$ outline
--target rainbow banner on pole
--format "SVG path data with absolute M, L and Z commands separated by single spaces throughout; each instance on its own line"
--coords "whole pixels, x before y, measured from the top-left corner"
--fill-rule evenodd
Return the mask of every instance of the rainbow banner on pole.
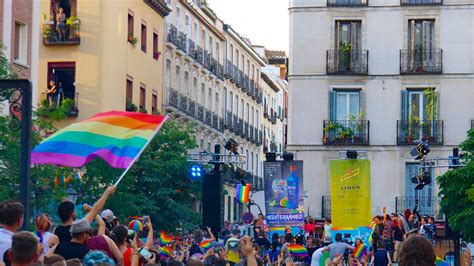
M 244 187 L 242 184 L 238 184 L 236 190 L 236 197 L 238 202 L 243 203 L 248 203 L 249 199 L 250 192 L 251 188 L 250 184 L 246 184 Z
M 167 117 L 133 112 L 113 111 L 100 113 L 79 123 L 72 124 L 60 130 L 45 140 L 32 150 L 31 159 L 32 164 L 50 164 L 62 166 L 77 167 L 81 167 L 97 157 L 101 158 L 114 168 L 127 168 L 132 164 L 157 133 L 165 121 Z

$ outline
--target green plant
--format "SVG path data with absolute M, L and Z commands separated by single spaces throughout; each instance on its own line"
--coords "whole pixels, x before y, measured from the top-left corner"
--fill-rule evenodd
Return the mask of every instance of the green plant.
M 60 121 L 68 117 L 68 116 L 74 109 L 75 103 L 73 99 L 65 99 L 61 102 L 59 106 L 55 106 L 55 105 L 50 106 L 48 100 L 44 99 L 41 103 L 37 110 L 37 115 L 40 117 L 49 119 L 53 121 Z
M 138 43 L 138 38 L 133 36 L 134 35 L 129 35 L 128 37 L 128 41 L 129 41 L 133 48 L 135 48 Z
M 72 16 L 70 18 L 69 16 L 66 20 L 66 25 L 68 26 L 72 26 L 77 23 L 75 22 L 79 20 L 77 17 Z
M 126 102 L 126 111 L 136 112 L 138 110 L 137 106 L 133 103 L 132 104 L 131 100 L 127 99 Z
M 139 112 L 142 113 L 148 113 L 148 112 L 145 107 L 140 106 L 139 108 Z
M 350 127 L 342 127 L 340 131 L 338 133 L 338 138 L 343 139 L 352 138 L 354 136 L 354 132 L 352 128 Z
M 353 44 L 349 43 L 340 42 L 339 49 L 342 53 L 342 60 L 346 68 L 350 68 L 351 53 L 352 49 L 352 45 Z
M 52 37 L 53 36 L 53 32 L 50 27 L 46 27 L 45 29 L 44 27 L 43 34 L 43 38 L 48 39 Z

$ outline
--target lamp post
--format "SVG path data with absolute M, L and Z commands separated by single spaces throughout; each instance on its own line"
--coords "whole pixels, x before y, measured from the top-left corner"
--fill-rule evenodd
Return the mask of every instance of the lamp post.
M 73 202 L 75 205 L 77 198 L 81 195 L 71 186 L 73 185 L 69 185 L 67 189 L 66 188 L 66 193 L 69 201 Z

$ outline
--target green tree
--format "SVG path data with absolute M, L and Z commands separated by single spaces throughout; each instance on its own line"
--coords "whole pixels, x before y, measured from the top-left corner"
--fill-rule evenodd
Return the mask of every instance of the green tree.
M 463 159 L 467 166 L 458 168 L 448 171 L 436 179 L 440 189 L 439 195 L 441 196 L 441 207 L 442 211 L 448 218 L 448 222 L 451 228 L 460 233 L 463 239 L 470 242 L 474 242 L 474 219 L 471 218 L 474 216 L 474 160 L 474 129 L 471 129 L 466 140 L 459 145 L 462 150 L 464 155 Z

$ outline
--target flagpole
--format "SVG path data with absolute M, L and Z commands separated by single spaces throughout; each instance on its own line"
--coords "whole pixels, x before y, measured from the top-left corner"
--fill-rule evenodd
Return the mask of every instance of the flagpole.
M 124 177 L 128 172 L 133 165 L 138 159 L 146 148 L 151 142 L 155 137 L 161 128 L 168 118 L 168 115 L 166 115 L 163 120 L 162 122 L 157 128 L 151 137 L 145 144 L 134 159 L 132 161 L 130 164 L 121 175 L 115 183 L 114 186 L 117 187 Z

